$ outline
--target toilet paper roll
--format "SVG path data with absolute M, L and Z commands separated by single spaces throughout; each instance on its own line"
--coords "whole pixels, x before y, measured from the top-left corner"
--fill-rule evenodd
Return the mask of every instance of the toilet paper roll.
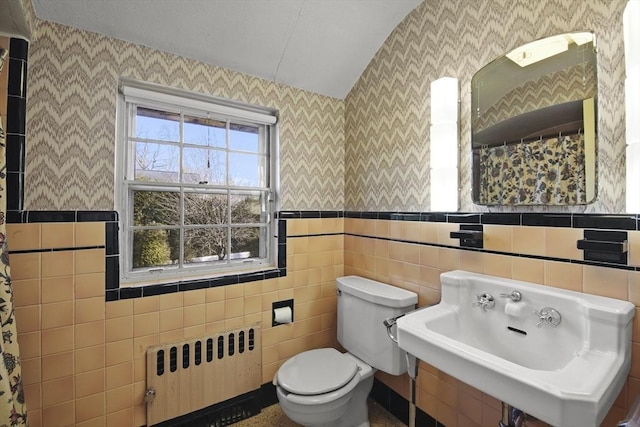
M 291 323 L 292 321 L 292 311 L 290 307 L 280 307 L 282 308 L 278 308 L 274 309 L 274 321 L 277 323 L 284 324 Z

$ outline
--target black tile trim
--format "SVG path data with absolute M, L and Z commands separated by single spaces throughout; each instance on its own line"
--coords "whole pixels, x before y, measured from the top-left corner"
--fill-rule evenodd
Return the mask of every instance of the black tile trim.
M 372 399 L 406 425 L 409 425 L 409 401 L 376 378 L 374 378 L 374 382 L 370 396 Z M 423 427 L 423 424 L 415 424 L 418 426 Z
M 26 61 L 28 57 L 29 42 L 23 39 L 19 38 L 10 38 L 9 57 L 14 58 L 21 59 Z
M 286 242 L 286 219 L 340 218 L 349 218 L 406 221 L 439 222 L 477 224 L 536 226 L 578 228 L 586 228 L 632 230 L 640 230 L 638 215 L 632 214 L 582 214 L 560 213 L 534 213 L 530 212 L 512 213 L 407 212 L 345 211 L 282 211 L 275 214 L 279 220 L 277 233 L 280 244 Z M 93 221 L 116 222 L 120 219 L 117 211 L 22 211 L 9 209 L 8 214 L 8 223 L 56 222 L 78 222 Z
M 9 251 L 10 255 L 13 254 L 44 253 L 51 252 L 72 251 L 90 250 L 99 249 L 103 249 L 106 247 L 102 245 L 103 246 L 97 246 L 75 247 L 48 248 L 36 249 L 21 250 Z
M 603 215 L 595 214 L 591 215 L 581 214 L 573 214 L 573 224 L 574 228 L 587 228 L 606 229 L 629 230 L 638 230 L 638 219 L 636 215 Z
M 12 210 L 13 220 L 8 223 L 39 223 L 62 222 L 116 222 L 120 219 L 117 211 L 62 211 L 40 210 Z

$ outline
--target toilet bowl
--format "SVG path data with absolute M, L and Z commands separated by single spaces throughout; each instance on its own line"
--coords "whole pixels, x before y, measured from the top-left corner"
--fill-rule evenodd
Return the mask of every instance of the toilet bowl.
M 342 353 L 332 348 L 323 348 L 303 352 L 287 360 L 279 370 L 274 380 L 277 394 L 282 410 L 292 420 L 305 426 L 324 427 L 368 427 L 367 398 L 371 390 L 375 371 L 372 367 L 348 353 Z
M 409 291 L 357 276 L 337 278 L 337 339 L 347 352 L 343 353 L 333 348 L 323 348 L 305 351 L 288 359 L 280 368 L 274 378 L 278 400 L 283 411 L 290 419 L 305 426 L 322 427 L 369 427 L 367 399 L 373 385 L 375 371 L 380 370 L 392 375 L 400 375 L 406 372 L 406 355 L 388 336 L 383 321 L 388 318 L 397 316 L 412 310 L 417 302 L 417 295 Z

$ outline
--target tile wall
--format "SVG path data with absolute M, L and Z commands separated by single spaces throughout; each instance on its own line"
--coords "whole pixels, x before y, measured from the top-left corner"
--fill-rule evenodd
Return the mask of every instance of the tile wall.
M 439 276 L 442 272 L 460 269 L 626 300 L 640 306 L 640 271 L 635 270 L 640 264 L 640 231 L 629 230 L 629 266 L 609 267 L 582 262 L 582 252 L 576 249 L 576 241 L 582 238 L 583 229 L 570 227 L 581 219 L 561 216 L 560 221 L 568 220 L 568 227 L 546 226 L 501 225 L 484 224 L 484 250 L 459 249 L 459 240 L 449 239 L 450 231 L 458 230 L 459 224 L 448 222 L 430 222 L 345 218 L 344 259 L 344 274 L 356 274 L 392 284 L 418 293 L 420 307 L 436 303 L 440 301 L 440 287 Z M 421 361 L 418 375 L 416 399 L 418 408 L 448 427 L 495 427 L 501 415 L 501 402 L 465 384 Z M 632 368 L 625 386 L 602 426 L 613 426 L 626 415 L 627 409 L 640 393 L 640 314 L 637 307 L 634 320 Z M 378 378 L 407 399 L 410 398 L 408 377 L 392 377 L 378 374 Z M 585 215 L 582 219 L 594 219 Z
M 19 223 L 7 225 L 18 332 L 30 426 L 107 426 L 120 427 L 145 425 L 145 411 L 142 401 L 145 384 L 145 349 L 150 346 L 262 322 L 262 383 L 269 383 L 282 362 L 294 354 L 312 348 L 337 345 L 335 334 L 335 279 L 343 274 L 343 218 L 288 220 L 287 255 L 287 277 L 205 289 L 105 302 L 105 222 L 45 223 Z M 271 327 L 271 302 L 294 298 L 295 323 Z

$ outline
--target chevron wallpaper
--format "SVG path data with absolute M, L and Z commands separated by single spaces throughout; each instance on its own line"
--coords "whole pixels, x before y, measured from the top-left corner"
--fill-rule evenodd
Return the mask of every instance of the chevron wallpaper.
M 594 30 L 598 41 L 598 145 L 598 197 L 595 203 L 586 207 L 563 208 L 553 207 L 552 211 L 624 212 L 624 117 L 622 12 L 627 0 L 472 0 L 425 0 L 390 35 L 346 99 L 345 138 L 345 209 L 375 211 L 429 211 L 429 152 L 430 82 L 445 75 L 460 79 L 461 97 L 461 176 L 460 205 L 462 211 L 479 211 L 487 209 L 471 202 L 470 107 L 470 81 L 475 72 L 490 61 L 519 45 L 539 38 L 575 30 Z M 522 208 L 492 208 L 492 210 L 547 210 L 542 207 Z
M 281 208 L 287 210 L 342 210 L 344 206 L 344 101 L 315 94 L 133 44 L 37 19 L 34 14 L 31 18 L 33 34 L 30 50 L 28 79 L 27 138 L 25 210 L 112 210 L 114 205 L 114 153 L 117 83 L 120 76 L 171 86 L 278 109 L 280 114 L 280 158 Z M 25 6 L 33 12 L 31 4 L 27 1 Z

